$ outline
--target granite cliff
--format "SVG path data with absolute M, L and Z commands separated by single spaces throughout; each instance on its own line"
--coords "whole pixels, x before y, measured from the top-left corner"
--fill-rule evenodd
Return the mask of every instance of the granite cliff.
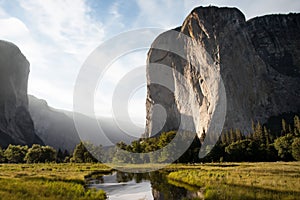
M 34 143 L 42 144 L 42 142 L 39 138 L 35 133 L 34 129 L 34 125 L 28 110 L 27 84 L 29 71 L 29 63 L 25 57 L 21 52 L 18 47 L 11 43 L 4 41 L 0 41 L 0 146 L 5 147 L 10 144 L 15 144 L 30 145 Z
M 270 15 L 254 18 L 247 21 L 242 12 L 235 8 L 210 7 L 196 7 L 186 18 L 182 26 L 170 31 L 163 33 L 156 38 L 148 52 L 147 69 L 147 96 L 146 107 L 147 111 L 146 136 L 150 136 L 160 132 L 178 129 L 180 124 L 180 115 L 184 114 L 189 116 L 199 137 L 204 132 L 224 131 L 233 128 L 238 128 L 245 132 L 250 131 L 252 120 L 264 123 L 270 117 L 283 113 L 300 112 L 300 14 Z M 173 73 L 168 73 L 162 78 L 171 80 L 174 92 L 154 81 L 162 73 L 156 69 L 160 65 L 170 66 Z M 185 55 L 185 59 L 166 49 L 161 49 L 162 43 L 164 47 L 174 46 Z M 161 124 L 162 112 L 156 110 L 154 106 L 158 104 L 165 108 L 166 118 L 165 123 Z M 176 37 L 171 36 L 176 32 Z M 194 94 L 191 100 L 190 94 Z M 187 41 L 186 37 L 192 39 Z M 175 75 L 179 73 L 181 77 Z M 223 122 L 225 126 L 220 126 Z

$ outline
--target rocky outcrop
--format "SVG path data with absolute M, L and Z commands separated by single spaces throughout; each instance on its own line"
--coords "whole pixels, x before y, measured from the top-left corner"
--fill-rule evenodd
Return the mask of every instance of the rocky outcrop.
M 185 20 L 182 26 L 174 30 L 163 33 L 155 39 L 148 53 L 147 70 L 147 98 L 146 107 L 147 111 L 146 134 L 148 136 L 165 131 L 178 129 L 181 122 L 180 115 L 187 115 L 194 124 L 195 130 L 200 137 L 203 132 L 218 132 L 233 128 L 238 128 L 245 132 L 250 131 L 252 120 L 264 123 L 271 116 L 275 116 L 283 113 L 300 111 L 300 14 L 274 15 L 263 16 L 246 21 L 244 16 L 237 8 L 198 7 L 191 12 Z M 157 83 L 157 77 L 168 79 L 172 86 L 173 91 Z M 159 65 L 165 65 L 171 67 L 171 73 L 167 73 L 157 70 Z M 166 120 L 162 120 L 165 113 L 157 110 L 158 103 L 165 108 Z M 168 50 L 168 47 L 176 47 L 177 53 Z M 178 52 L 186 57 L 178 56 Z M 176 30 L 176 37 L 172 36 Z
M 21 52 L 18 47 L 11 43 L 4 41 L 0 41 L 0 146 L 5 147 L 10 144 L 15 144 L 30 145 L 34 143 L 42 144 L 42 142 L 36 135 L 34 130 L 34 126 L 30 115 L 28 111 L 27 86 L 27 83 L 29 71 L 29 63 Z

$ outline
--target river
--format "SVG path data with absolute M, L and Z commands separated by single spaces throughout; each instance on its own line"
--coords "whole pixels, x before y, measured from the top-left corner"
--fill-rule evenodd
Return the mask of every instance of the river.
M 193 187 L 184 185 L 171 181 L 166 178 L 166 172 L 135 173 L 128 173 L 117 171 L 110 174 L 104 175 L 93 176 L 87 180 L 88 187 L 90 188 L 103 189 L 107 194 L 109 200 L 172 200 L 203 199 L 203 195 L 200 189 Z

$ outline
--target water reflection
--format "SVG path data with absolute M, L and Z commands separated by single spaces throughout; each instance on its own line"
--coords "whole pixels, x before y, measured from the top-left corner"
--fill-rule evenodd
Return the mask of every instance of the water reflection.
M 197 188 L 191 187 L 187 187 L 178 183 L 170 181 L 166 178 L 167 173 L 162 171 L 158 172 L 142 173 L 129 173 L 121 172 L 117 171 L 110 174 L 101 176 L 93 177 L 88 181 L 88 186 L 92 188 L 103 189 L 108 195 L 110 200 L 142 200 L 140 199 L 149 200 L 175 200 L 202 199 L 203 197 L 201 191 Z

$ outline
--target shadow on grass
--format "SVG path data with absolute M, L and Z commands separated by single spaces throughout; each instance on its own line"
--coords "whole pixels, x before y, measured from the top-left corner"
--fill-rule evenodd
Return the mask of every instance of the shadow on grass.
M 273 189 L 267 188 L 263 188 L 255 186 L 251 186 L 235 184 L 229 184 L 227 183 L 226 185 L 248 191 L 252 191 L 258 193 L 271 193 L 282 196 L 292 195 L 296 197 L 300 197 L 300 192 L 294 191 L 284 191 Z
M 85 181 L 84 180 L 76 179 L 64 179 L 56 177 L 55 178 L 39 177 L 25 177 L 22 179 L 32 181 L 39 181 L 54 182 L 58 182 L 73 183 L 78 184 L 85 185 Z

